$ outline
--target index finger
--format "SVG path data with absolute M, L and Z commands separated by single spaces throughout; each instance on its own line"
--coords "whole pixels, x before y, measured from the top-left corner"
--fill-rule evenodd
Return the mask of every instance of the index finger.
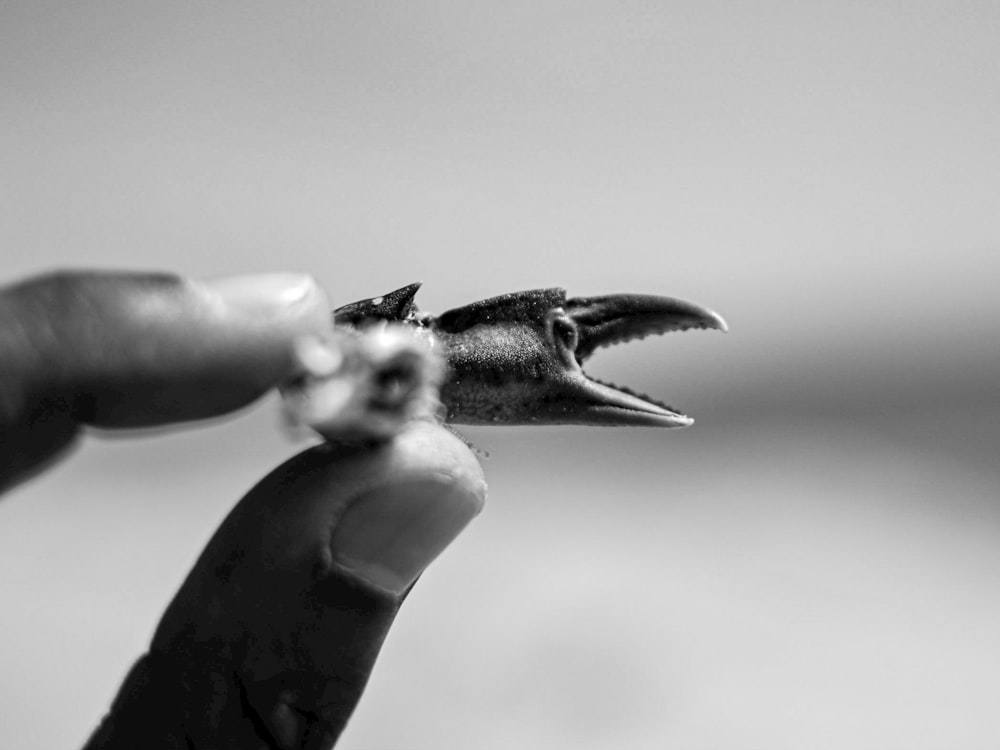
M 333 324 L 326 295 L 309 276 L 296 274 L 233 277 L 211 281 L 195 281 L 168 274 L 89 272 L 64 272 L 34 278 L 0 291 L 0 426 L 5 436 L 2 447 L 8 471 L 42 460 L 70 441 L 80 423 L 105 427 L 143 427 L 216 416 L 244 406 L 294 374 L 293 340 L 302 335 L 328 336 Z

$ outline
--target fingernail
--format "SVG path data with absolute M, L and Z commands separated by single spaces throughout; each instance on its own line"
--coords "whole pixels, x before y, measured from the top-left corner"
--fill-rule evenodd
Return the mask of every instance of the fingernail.
M 274 273 L 266 274 L 240 275 L 209 280 L 205 282 L 206 286 L 217 294 L 230 309 L 254 315 L 272 313 L 298 305 L 310 297 L 317 290 L 317 285 L 311 276 L 298 273 Z
M 337 525 L 331 543 L 332 553 L 341 566 L 348 569 L 365 581 L 394 594 L 402 594 L 422 572 L 457 536 L 482 507 L 484 494 L 474 492 L 452 480 L 438 479 L 424 479 L 377 488 L 354 502 Z

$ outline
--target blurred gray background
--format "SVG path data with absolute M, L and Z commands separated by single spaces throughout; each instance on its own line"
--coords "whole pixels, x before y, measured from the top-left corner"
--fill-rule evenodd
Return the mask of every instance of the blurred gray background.
M 661 2 L 474 1 L 141 3 L 16 0 L 0 3 L 0 249 L 4 281 L 56 267 L 167 269 L 198 276 L 285 269 L 313 272 L 339 304 L 424 280 L 420 304 L 433 312 L 505 291 L 557 285 L 581 295 L 628 291 L 671 294 L 707 304 L 727 316 L 732 333 L 675 335 L 600 352 L 588 370 L 675 403 L 698 419 L 691 430 L 467 429 L 465 435 L 487 452 L 488 510 L 426 574 L 391 633 L 365 699 L 343 738 L 343 750 L 474 748 L 996 748 L 1000 742 L 1000 385 L 1000 6 L 993 2 Z M 25 750 L 78 747 L 102 713 L 186 571 L 231 504 L 274 464 L 303 447 L 282 433 L 273 399 L 232 421 L 159 436 L 91 441 L 70 461 L 0 501 L 0 746 Z

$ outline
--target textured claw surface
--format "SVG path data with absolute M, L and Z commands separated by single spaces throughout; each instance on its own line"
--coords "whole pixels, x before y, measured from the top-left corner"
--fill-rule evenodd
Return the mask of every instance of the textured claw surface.
M 587 298 L 576 298 L 566 301 L 566 312 L 579 327 L 581 339 L 575 353 L 579 361 L 585 360 L 595 349 L 645 338 L 647 336 L 694 329 L 712 329 L 726 331 L 728 326 L 719 315 L 708 309 L 687 301 L 674 298 L 650 295 L 622 294 Z

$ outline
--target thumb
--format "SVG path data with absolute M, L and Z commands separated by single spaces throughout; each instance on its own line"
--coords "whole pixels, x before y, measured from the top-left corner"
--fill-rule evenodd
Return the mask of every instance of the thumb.
M 187 747 L 320 749 L 331 747 L 357 704 L 394 616 L 416 578 L 482 508 L 486 489 L 481 469 L 471 451 L 447 429 L 424 422 L 412 422 L 387 444 L 363 447 L 321 445 L 295 457 L 268 475 L 238 504 L 213 537 L 163 617 L 146 656 L 127 681 L 88 749 L 171 746 L 165 738 L 186 738 Z

